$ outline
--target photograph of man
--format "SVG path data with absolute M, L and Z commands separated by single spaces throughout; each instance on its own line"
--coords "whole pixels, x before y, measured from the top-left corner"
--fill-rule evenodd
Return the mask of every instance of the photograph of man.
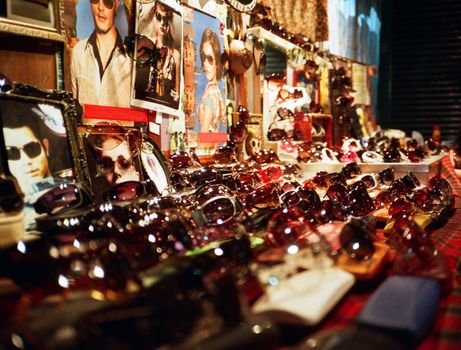
M 130 107 L 131 71 L 132 62 L 124 50 L 122 36 L 116 25 L 116 15 L 121 12 L 123 0 L 80 0 L 76 7 L 83 7 L 89 4 L 94 28 L 90 35 L 76 44 L 72 51 L 71 73 L 72 85 L 72 90 L 76 99 L 82 104 L 90 104 L 123 107 Z M 77 19 L 77 34 L 79 38 L 91 25 L 86 22 Z M 80 9 L 76 15 L 82 12 Z
M 182 61 L 181 57 L 182 45 L 182 13 L 176 9 L 178 4 L 169 0 L 162 2 L 158 0 L 149 5 L 143 4 L 139 9 L 137 21 L 137 33 L 144 35 L 145 39 L 137 42 L 138 53 L 144 46 L 155 50 L 151 60 L 143 64 L 137 63 L 135 69 L 134 98 L 133 105 L 141 107 L 150 108 L 171 114 L 178 114 L 179 109 L 182 71 L 181 67 Z M 145 43 L 146 39 L 150 42 Z
M 53 186 L 63 173 L 71 173 L 72 165 L 68 143 L 66 135 L 58 136 L 49 129 L 42 118 L 42 113 L 37 103 L 22 103 L 11 100 L 3 100 L 1 111 L 4 141 L 8 160 L 8 167 L 12 175 L 16 177 L 21 188 L 25 195 L 26 199 L 36 193 Z M 59 114 L 46 117 L 60 118 L 63 125 L 63 117 L 58 109 Z

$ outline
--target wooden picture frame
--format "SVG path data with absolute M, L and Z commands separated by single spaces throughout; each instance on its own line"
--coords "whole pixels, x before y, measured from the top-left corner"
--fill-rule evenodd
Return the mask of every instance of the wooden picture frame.
M 0 152 L 3 174 L 16 176 L 21 189 L 25 195 L 25 213 L 26 229 L 32 222 L 36 215 L 32 206 L 38 197 L 49 189 L 63 183 L 76 182 L 87 183 L 87 175 L 78 146 L 77 137 L 77 111 L 75 101 L 70 93 L 64 91 L 44 90 L 29 85 L 17 84 L 10 91 L 0 94 Z
M 23 1 L 29 6 L 44 7 L 41 4 L 33 2 L 26 2 L 23 0 L 6 0 L 6 13 L 1 13 L 0 22 L 0 33 L 6 33 L 15 35 L 31 37 L 54 41 L 65 42 L 64 11 L 64 0 L 49 0 L 49 5 L 48 10 L 51 17 L 47 20 L 43 20 L 35 17 L 26 17 L 25 12 L 29 15 L 36 14 L 39 12 L 33 10 L 24 11 L 19 13 L 14 11 L 16 5 L 20 2 Z

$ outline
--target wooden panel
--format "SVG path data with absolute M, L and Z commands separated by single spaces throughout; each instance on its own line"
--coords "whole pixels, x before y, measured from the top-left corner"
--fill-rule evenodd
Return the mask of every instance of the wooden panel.
M 0 71 L 13 81 L 30 84 L 42 88 L 53 89 L 57 89 L 57 78 L 56 55 L 57 47 L 58 43 L 35 39 L 16 36 L 0 36 Z

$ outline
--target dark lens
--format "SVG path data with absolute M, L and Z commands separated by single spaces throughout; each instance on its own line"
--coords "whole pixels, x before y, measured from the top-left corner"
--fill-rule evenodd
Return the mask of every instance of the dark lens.
M 375 203 L 378 208 L 382 208 L 388 206 L 392 201 L 393 197 L 390 191 L 387 190 L 383 190 L 377 195 L 375 199 Z
M 142 184 L 136 181 L 127 181 L 115 185 L 110 188 L 103 196 L 105 200 L 113 201 L 118 200 L 131 200 L 139 197 L 143 193 Z
M 196 187 L 213 182 L 213 181 L 218 180 L 222 178 L 222 175 L 220 171 L 213 167 L 207 166 L 201 168 L 190 175 L 189 180 L 192 184 Z
M 373 241 L 369 235 L 358 225 L 351 223 L 347 223 L 341 232 L 340 237 L 340 241 L 343 248 L 349 256 L 353 259 L 361 261 L 370 259 L 369 258 L 373 255 L 375 250 L 374 246 Z
M 435 205 L 434 200 L 435 202 L 435 199 L 433 195 L 425 189 L 421 189 L 413 193 L 412 197 L 411 197 L 416 206 L 425 211 L 429 211 L 432 210 Z
M 220 146 L 215 152 L 213 156 L 213 158 L 215 161 L 215 163 L 224 164 L 232 163 L 236 161 L 237 160 L 234 148 L 229 146 Z
M 105 156 L 98 160 L 98 166 L 100 170 L 104 173 L 108 173 L 114 171 L 114 168 L 115 164 L 111 157 Z
M 170 165 L 173 169 L 178 168 L 183 168 L 188 167 L 192 165 L 192 161 L 190 156 L 185 152 L 179 152 L 172 155 L 171 156 L 168 160 L 168 161 Z
M 387 168 L 378 173 L 378 176 L 381 182 L 386 185 L 388 186 L 391 185 L 395 178 L 393 168 Z
M 42 195 L 37 201 L 34 205 L 34 207 L 37 213 L 42 213 L 46 212 L 51 214 L 62 208 L 77 205 L 82 201 L 82 195 L 80 191 L 76 185 L 72 184 L 63 184 L 50 190 Z
M 7 154 L 8 160 L 13 160 L 15 161 L 20 159 L 21 157 L 20 153 L 20 149 L 16 147 L 7 147 Z
M 384 162 L 399 162 L 401 161 L 401 157 L 400 152 L 396 149 L 389 149 L 384 152 L 384 157 L 383 155 Z
M 106 8 L 111 9 L 113 8 L 114 4 L 114 0 L 105 0 L 103 1 Z M 98 3 L 98 1 L 94 2 L 97 3 Z
M 285 130 L 281 129 L 271 129 L 273 130 L 269 130 L 267 136 L 269 141 L 278 141 L 283 140 L 287 138 L 287 134 Z
M 24 151 L 30 158 L 34 158 L 41 154 L 41 146 L 39 142 L 30 142 L 24 146 Z
M 232 142 L 239 143 L 243 142 L 247 134 L 247 129 L 244 122 L 240 122 L 239 123 L 234 126 L 235 125 L 232 125 L 230 135 L 230 139 Z
M 236 209 L 231 199 L 227 198 L 218 198 L 220 199 L 213 200 L 205 205 L 202 209 L 202 211 L 207 220 L 208 224 L 213 225 L 222 224 L 228 221 L 233 217 L 236 212 Z
M 355 216 L 364 216 L 370 214 L 375 208 L 373 201 L 369 195 L 367 191 L 359 188 L 357 188 L 350 191 L 346 199 L 345 205 L 349 214 Z
M 257 208 L 275 207 L 279 206 L 280 202 L 279 196 L 279 192 L 277 188 L 274 184 L 270 183 L 262 186 L 258 188 L 254 191 L 249 194 L 245 197 L 245 205 L 250 209 L 254 207 Z
M 366 175 L 361 178 L 361 179 L 365 184 L 368 189 L 373 188 L 377 185 L 376 184 L 374 177 L 370 175 Z
M 400 212 L 411 213 L 413 212 L 413 204 L 401 198 L 399 198 L 392 202 L 391 206 L 389 208 L 389 215 L 392 217 L 398 213 Z
M 117 162 L 119 165 L 121 169 L 121 170 L 125 171 L 129 171 L 132 167 L 133 166 L 133 162 L 131 160 L 127 159 L 122 155 L 119 155 L 117 158 Z
M 326 194 L 329 199 L 336 203 L 337 203 L 343 204 L 347 197 L 347 190 L 345 186 L 339 183 L 338 183 L 331 185 L 328 189 Z
M 346 164 L 341 171 L 346 177 L 346 178 L 350 179 L 355 177 L 360 174 L 361 174 L 361 170 L 357 163 L 356 162 L 353 162 Z

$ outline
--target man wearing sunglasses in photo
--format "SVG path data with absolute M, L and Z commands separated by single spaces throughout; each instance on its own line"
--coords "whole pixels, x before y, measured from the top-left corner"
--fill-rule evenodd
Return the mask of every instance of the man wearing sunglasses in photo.
M 72 88 L 74 95 L 81 104 L 91 104 L 124 107 L 130 107 L 131 67 L 131 62 L 124 49 L 122 39 L 115 25 L 115 17 L 120 5 L 120 0 L 89 0 L 95 28 L 90 37 L 80 41 L 73 49 L 71 66 Z
M 37 132 L 37 127 L 33 126 L 34 118 L 28 115 L 31 124 L 27 124 L 20 118 L 4 118 L 3 125 L 3 131 L 8 160 L 8 166 L 10 171 L 17 179 L 22 190 L 27 196 L 35 192 L 34 188 L 34 184 L 52 176 L 49 166 L 48 154 L 49 144 L 47 138 L 40 138 Z

